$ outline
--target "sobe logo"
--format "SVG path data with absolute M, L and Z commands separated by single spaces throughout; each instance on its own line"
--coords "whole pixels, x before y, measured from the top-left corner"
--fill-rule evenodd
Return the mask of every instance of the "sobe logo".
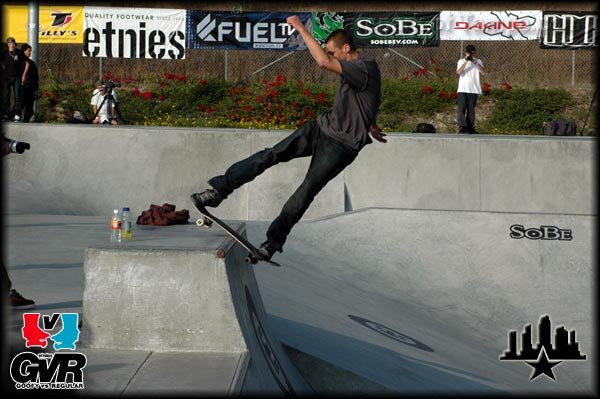
M 10 367 L 10 373 L 17 389 L 84 389 L 83 370 L 87 363 L 87 358 L 83 353 L 74 353 L 80 333 L 78 323 L 79 315 L 75 313 L 55 313 L 49 316 L 38 313 L 23 313 L 23 319 L 22 336 L 25 342 L 25 348 L 35 348 L 50 349 L 49 340 L 53 342 L 54 353 L 35 353 L 28 351 L 20 353 L 13 358 Z M 54 331 L 60 318 L 63 327 L 53 335 L 48 331 Z

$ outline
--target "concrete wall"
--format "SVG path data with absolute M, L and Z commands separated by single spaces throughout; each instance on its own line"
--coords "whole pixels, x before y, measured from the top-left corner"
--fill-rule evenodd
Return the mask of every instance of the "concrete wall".
M 375 143 L 365 148 L 356 161 L 322 191 L 306 214 L 304 219 L 312 219 L 353 209 L 376 207 L 581 214 L 595 214 L 595 185 L 596 139 L 585 137 L 552 138 L 532 136 L 461 136 L 450 134 L 403 134 L 390 136 L 387 144 Z M 102 127 L 88 125 L 4 124 L 5 133 L 9 137 L 31 143 L 33 148 L 22 155 L 11 155 L 4 158 L 8 210 L 18 212 L 110 216 L 114 207 L 130 206 L 135 217 L 153 204 L 173 203 L 178 209 L 187 208 L 194 218 L 197 214 L 189 198 L 190 193 L 202 190 L 210 177 L 224 172 L 229 165 L 286 137 L 292 131 L 275 131 L 124 126 Z M 302 181 L 310 161 L 306 157 L 277 166 L 235 192 L 219 209 L 218 214 L 227 219 L 252 220 L 271 220 L 277 215 L 285 202 Z

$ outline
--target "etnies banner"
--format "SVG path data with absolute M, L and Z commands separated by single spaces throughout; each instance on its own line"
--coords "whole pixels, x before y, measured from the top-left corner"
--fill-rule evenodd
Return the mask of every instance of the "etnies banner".
M 44 44 L 56 44 L 79 43 L 83 43 L 83 24 L 84 6 L 52 6 L 44 5 L 38 7 L 39 19 L 39 35 L 38 42 Z M 8 6 L 2 5 L 2 41 L 5 41 L 8 36 L 13 36 L 19 45 L 28 42 L 28 17 L 29 15 L 28 6 Z
M 186 10 L 170 9 L 90 7 L 85 7 L 85 15 L 83 41 L 83 56 L 90 57 L 165 59 L 185 59 L 185 32 Z

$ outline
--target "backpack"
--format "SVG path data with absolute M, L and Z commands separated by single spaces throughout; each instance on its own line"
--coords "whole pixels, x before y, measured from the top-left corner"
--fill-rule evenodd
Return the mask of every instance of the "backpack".
M 416 128 L 415 133 L 436 133 L 436 129 L 435 128 L 432 124 L 424 123 L 419 123 Z
M 573 120 L 552 120 L 544 123 L 542 131 L 544 136 L 572 136 L 576 135 L 577 126 Z

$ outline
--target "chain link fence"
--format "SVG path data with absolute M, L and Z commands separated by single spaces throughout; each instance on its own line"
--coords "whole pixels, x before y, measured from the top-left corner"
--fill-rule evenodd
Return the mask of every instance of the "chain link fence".
M 61 82 L 93 82 L 98 79 L 104 79 L 106 73 L 118 78 L 140 79 L 157 74 L 171 73 L 185 76 L 190 79 L 223 79 L 229 81 L 239 81 L 243 79 L 270 79 L 280 73 L 291 79 L 327 83 L 336 82 L 338 78 L 331 74 L 314 67 L 314 63 L 308 51 L 271 51 L 187 49 L 185 60 L 160 60 L 83 57 L 81 45 L 39 44 L 38 64 L 42 81 L 51 74 Z M 596 50 L 541 49 L 535 41 L 476 41 L 467 43 L 459 41 L 441 41 L 439 47 L 393 48 L 382 49 L 366 48 L 361 50 L 377 59 L 384 79 L 400 79 L 423 67 L 430 68 L 433 61 L 444 76 L 454 76 L 457 60 L 462 57 L 467 44 L 474 44 L 487 70 L 483 80 L 493 86 L 508 82 L 511 86 L 531 88 L 544 87 L 591 88 L 597 84 L 598 68 Z

